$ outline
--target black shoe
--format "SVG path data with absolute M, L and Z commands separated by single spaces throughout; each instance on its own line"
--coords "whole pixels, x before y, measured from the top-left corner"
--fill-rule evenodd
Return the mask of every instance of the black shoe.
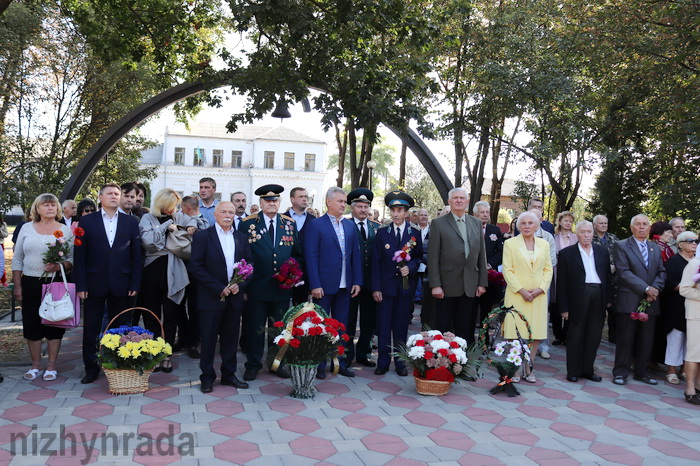
M 615 376 L 612 382 L 617 385 L 624 385 L 627 383 L 627 379 L 625 377 L 619 376 Z
M 86 374 L 81 380 L 81 384 L 88 384 L 92 383 L 97 380 L 99 376 L 99 372 L 97 373 L 86 373 Z
M 326 377 L 326 373 L 325 369 L 317 368 L 316 377 L 316 378 L 321 379 L 325 379 Z
M 595 382 L 602 382 L 602 377 L 594 373 L 590 374 L 581 374 L 581 377 L 589 380 Z
M 213 382 L 211 381 L 202 381 L 201 384 L 200 389 L 202 393 L 211 393 L 213 390 Z
M 406 368 L 405 367 L 403 368 L 397 368 L 396 371 L 399 376 L 404 377 L 408 375 L 408 372 Z
M 388 371 L 389 370 L 385 368 L 381 368 L 377 367 L 374 372 L 377 375 L 383 375 L 387 373 Z
M 346 377 L 355 377 L 356 375 L 355 373 L 346 367 L 340 367 L 338 373 Z
M 657 385 L 658 383 L 656 379 L 646 375 L 644 376 L 638 377 L 634 377 L 634 380 L 639 381 L 646 384 L 653 385 Z
M 697 393 L 693 395 L 689 395 L 684 393 L 685 398 L 687 402 L 692 403 L 690 404 L 700 405 L 700 397 Z
M 165 373 L 172 373 L 173 369 L 172 361 L 168 359 L 163 361 L 162 361 L 160 366 L 160 370 Z
M 194 359 L 199 359 L 200 357 L 200 353 L 195 346 L 187 350 L 187 354 L 189 358 Z
M 280 366 L 275 372 L 275 374 L 279 377 L 284 379 L 288 379 L 291 378 L 291 375 L 288 368 L 285 366 Z
M 566 378 L 567 381 L 575 383 L 578 382 L 578 376 L 567 375 Z
M 257 370 L 253 369 L 246 369 L 244 373 L 243 378 L 245 381 L 251 381 L 256 380 L 258 372 Z
M 370 359 L 357 359 L 357 363 L 367 367 L 376 367 L 376 363 Z
M 559 339 L 555 339 L 552 343 L 552 345 L 557 346 L 564 346 L 565 344 L 565 342 Z
M 221 379 L 221 385 L 228 386 L 232 386 L 239 389 L 245 389 L 249 388 L 249 384 L 240 380 L 234 375 L 229 379 L 225 380 Z

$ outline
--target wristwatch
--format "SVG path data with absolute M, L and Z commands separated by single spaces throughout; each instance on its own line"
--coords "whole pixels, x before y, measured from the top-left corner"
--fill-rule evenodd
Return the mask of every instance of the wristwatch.
M 648 291 L 650 287 L 648 286 L 645 288 L 645 292 L 647 292 Z

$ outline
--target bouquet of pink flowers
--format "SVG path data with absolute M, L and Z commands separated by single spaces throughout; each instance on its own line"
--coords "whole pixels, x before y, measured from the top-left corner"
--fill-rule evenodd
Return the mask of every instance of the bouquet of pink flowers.
M 631 313 L 629 317 L 633 320 L 637 320 L 641 322 L 646 322 L 649 317 L 647 313 L 647 309 L 651 306 L 651 302 L 645 298 L 641 300 L 639 305 L 636 311 Z
M 247 279 L 253 274 L 253 266 L 249 264 L 243 258 L 241 261 L 234 263 L 233 268 L 234 268 L 233 275 L 231 279 L 228 284 L 228 286 L 235 284 L 244 282 Z M 225 302 L 225 297 L 222 297 L 220 301 Z
M 436 330 L 429 330 L 410 336 L 406 344 L 401 346 L 395 354 L 413 368 L 414 376 L 421 379 L 453 382 L 457 379 L 472 380 L 476 378 L 478 368 L 481 362 L 478 357 L 480 349 L 476 347 L 476 357 L 472 354 L 473 348 L 468 349 L 466 340 L 449 332 L 442 333 Z
M 416 241 L 415 237 L 411 237 L 411 238 L 403 247 L 403 248 L 395 252 L 391 260 L 397 262 L 397 268 L 401 268 L 407 265 L 407 264 L 411 259 L 410 253 L 415 245 L 416 245 Z M 408 276 L 403 276 L 402 279 L 403 289 L 408 291 L 409 287 Z

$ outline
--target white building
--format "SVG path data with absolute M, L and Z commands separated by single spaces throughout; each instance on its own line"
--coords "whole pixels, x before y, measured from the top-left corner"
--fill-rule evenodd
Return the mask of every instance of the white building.
M 156 166 L 158 170 L 156 178 L 150 182 L 152 195 L 166 187 L 174 189 L 182 195 L 190 195 L 199 191 L 199 179 L 209 176 L 217 181 L 216 194 L 217 199 L 229 200 L 232 193 L 242 191 L 248 196 L 248 206 L 260 203 L 254 192 L 260 186 L 272 183 L 282 185 L 285 189 L 281 199 L 281 212 L 290 207 L 289 193 L 292 188 L 299 186 L 307 189 L 312 206 L 321 210 L 324 202 L 325 156 L 325 142 L 310 137 L 281 126 L 277 128 L 246 125 L 240 125 L 235 133 L 228 133 L 224 124 L 193 124 L 190 129 L 166 130 L 163 144 L 142 153 L 141 164 L 148 166 Z

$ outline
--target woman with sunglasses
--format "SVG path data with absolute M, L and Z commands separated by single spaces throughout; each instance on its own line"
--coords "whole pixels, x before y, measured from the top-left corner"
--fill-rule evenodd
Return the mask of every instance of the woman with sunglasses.
M 668 367 L 666 378 L 667 382 L 677 385 L 680 381 L 677 372 L 677 367 L 682 366 L 685 357 L 686 335 L 686 323 L 685 298 L 679 294 L 679 285 L 681 281 L 684 269 L 695 255 L 698 245 L 698 236 L 689 230 L 679 234 L 676 240 L 679 253 L 670 258 L 665 265 L 667 276 L 662 301 L 667 304 L 661 309 L 667 313 L 664 317 L 666 340 L 665 363 Z

